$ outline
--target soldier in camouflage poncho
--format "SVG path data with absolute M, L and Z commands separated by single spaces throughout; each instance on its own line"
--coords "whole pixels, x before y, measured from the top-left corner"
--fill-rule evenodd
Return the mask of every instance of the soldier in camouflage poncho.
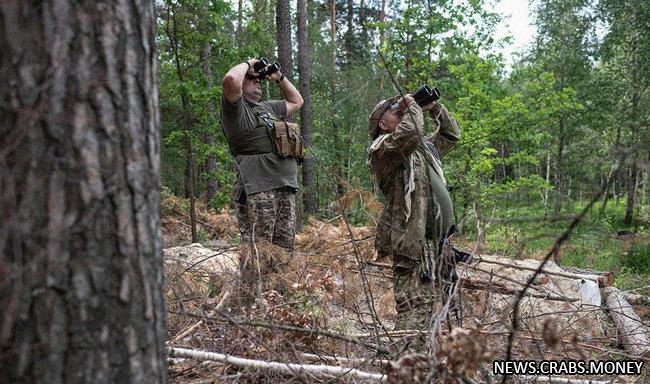
M 409 94 L 402 98 L 396 97 L 379 102 L 369 117 L 369 134 L 374 141 L 368 149 L 368 163 L 385 200 L 385 207 L 378 223 L 375 244 L 379 257 L 392 255 L 394 287 L 397 314 L 396 329 L 420 328 L 428 324 L 429 315 L 436 301 L 441 299 L 441 290 L 436 290 L 436 275 L 440 275 L 440 253 L 450 252 L 446 238 L 454 223 L 453 206 L 447 190 L 440 159 L 460 137 L 458 126 L 445 107 L 434 102 L 423 109 L 429 111 L 437 127 L 436 133 L 423 137 L 423 111 Z

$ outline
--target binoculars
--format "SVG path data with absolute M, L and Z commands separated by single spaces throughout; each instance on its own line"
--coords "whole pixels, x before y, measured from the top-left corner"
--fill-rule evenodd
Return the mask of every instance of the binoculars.
M 417 104 L 421 107 L 425 106 L 431 103 L 431 102 L 439 100 L 441 95 L 439 90 L 435 87 L 432 88 L 425 84 L 416 90 L 412 95 Z
M 258 62 L 253 66 L 254 72 L 258 74 L 260 80 L 263 80 L 280 69 L 281 67 L 277 61 L 269 66 L 269 61 L 265 58 L 260 58 Z

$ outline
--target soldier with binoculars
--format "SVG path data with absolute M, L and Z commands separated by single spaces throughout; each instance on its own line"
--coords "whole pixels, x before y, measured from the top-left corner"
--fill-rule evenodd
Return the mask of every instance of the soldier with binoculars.
M 417 329 L 427 325 L 433 309 L 442 302 L 455 276 L 453 269 L 454 253 L 448 239 L 454 228 L 453 204 L 448 193 L 440 159 L 460 138 L 460 132 L 456 122 L 445 107 L 437 102 L 440 96 L 438 89 L 423 86 L 411 95 L 397 96 L 379 102 L 370 115 L 368 128 L 372 143 L 368 149 L 368 163 L 373 173 L 375 180 L 385 199 L 385 206 L 377 225 L 375 245 L 379 258 L 392 255 L 394 288 L 397 314 L 395 329 Z M 423 133 L 424 124 L 423 111 L 428 111 L 436 126 L 436 131 L 425 137 Z
M 237 177 L 232 196 L 237 208 L 237 215 L 242 243 L 248 243 L 262 239 L 282 247 L 290 252 L 293 248 L 296 216 L 296 206 L 295 195 L 298 189 L 297 166 L 302 154 L 302 144 L 299 130 L 296 124 L 286 122 L 286 118 L 299 110 L 303 104 L 303 99 L 297 89 L 281 72 L 278 62 L 271 64 L 263 58 L 249 60 L 231 67 L 223 79 L 223 93 L 221 101 L 221 124 L 237 166 Z M 263 80 L 275 81 L 285 99 L 261 101 Z M 242 260 L 242 275 L 251 264 L 246 260 Z

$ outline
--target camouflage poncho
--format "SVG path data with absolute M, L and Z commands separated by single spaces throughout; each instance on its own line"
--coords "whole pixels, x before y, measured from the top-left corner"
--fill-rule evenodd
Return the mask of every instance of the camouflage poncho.
M 442 156 L 461 136 L 457 125 L 444 106 L 439 105 L 431 112 L 438 129 L 431 136 L 423 137 L 423 117 L 421 109 L 415 102 L 410 102 L 400 123 L 392 133 L 379 136 L 368 149 L 368 162 L 377 184 L 385 199 L 385 206 L 377 226 L 375 245 L 379 255 L 400 255 L 419 262 L 424 260 L 427 245 L 426 232 L 428 197 L 429 191 L 433 190 L 434 218 L 433 236 L 430 242 L 432 251 L 436 253 L 438 240 L 447 233 L 454 221 L 452 203 L 446 189 L 441 164 L 437 157 L 433 163 L 433 178 L 430 190 L 426 156 L 432 156 L 424 150 L 425 140 L 433 144 Z

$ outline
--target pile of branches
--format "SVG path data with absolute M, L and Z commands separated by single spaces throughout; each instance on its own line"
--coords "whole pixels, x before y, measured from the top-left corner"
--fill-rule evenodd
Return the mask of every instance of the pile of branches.
M 258 243 L 254 250 L 256 258 L 275 261 L 252 286 L 241 284 L 236 260 L 245 251 L 239 248 L 223 248 L 208 250 L 196 257 L 189 256 L 195 251 L 166 252 L 168 290 L 170 377 L 174 383 L 281 382 L 369 382 L 414 383 L 422 382 L 467 383 L 498 382 L 501 378 L 492 376 L 492 361 L 506 358 L 510 348 L 511 358 L 521 360 L 610 360 L 614 357 L 625 359 L 648 357 L 626 348 L 625 336 L 611 316 L 613 311 L 629 317 L 622 305 L 610 305 L 609 315 L 600 306 L 585 303 L 583 298 L 567 287 L 586 278 L 607 286 L 608 276 L 600 283 L 598 274 L 557 269 L 549 263 L 538 271 L 539 263 L 514 262 L 494 256 L 476 257 L 472 264 L 459 266 L 459 283 L 446 305 L 436 308 L 437 318 L 428 326 L 431 331 L 393 330 L 395 314 L 390 260 L 375 260 L 372 228 L 352 228 L 340 219 L 334 222 L 311 221 L 297 238 L 295 251 L 292 257 L 270 244 Z M 518 313 L 519 327 L 515 333 L 512 327 L 513 303 L 522 291 Z M 579 383 L 581 379 L 538 377 L 539 382 Z M 510 382 L 532 382 L 530 377 L 510 377 Z M 602 288 L 606 302 L 612 296 L 610 288 Z M 423 345 L 417 353 L 409 352 L 409 345 Z M 636 335 L 644 332 L 642 320 L 638 320 Z M 595 383 L 612 378 L 592 377 Z M 534 284 L 527 284 L 527 280 L 536 273 Z

